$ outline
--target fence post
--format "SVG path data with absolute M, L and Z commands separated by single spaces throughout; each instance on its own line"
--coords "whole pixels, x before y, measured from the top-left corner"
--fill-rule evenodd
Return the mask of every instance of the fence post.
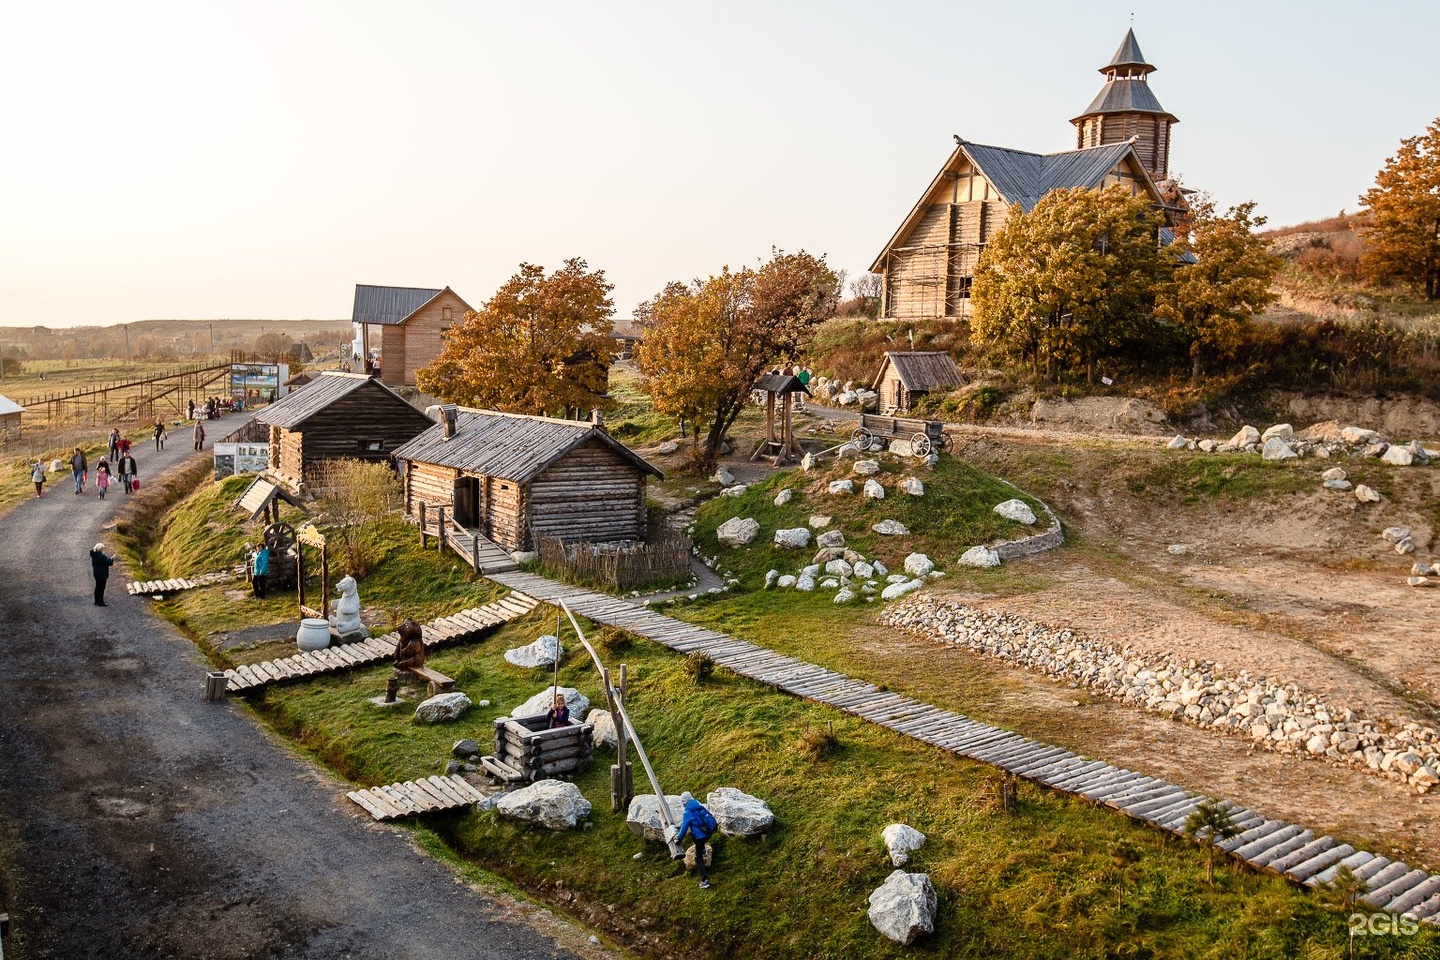
M 426 528 L 427 518 L 427 505 L 423 500 L 420 504 L 420 530 L 422 551 L 427 547 L 427 532 Z
M 437 549 L 443 552 L 445 546 L 447 533 L 446 526 L 445 506 L 441 504 L 438 508 L 438 540 Z

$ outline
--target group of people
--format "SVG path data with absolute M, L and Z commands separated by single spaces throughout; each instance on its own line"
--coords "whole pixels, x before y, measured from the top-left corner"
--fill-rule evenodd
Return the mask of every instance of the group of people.
M 130 441 L 120 436 L 118 429 L 111 434 L 108 457 L 102 457 L 95 465 L 94 485 L 100 499 L 104 499 L 116 474 L 121 485 L 127 494 L 138 487 L 138 466 L 130 450 Z M 74 486 L 74 492 L 77 496 L 82 494 L 90 480 L 90 464 L 82 447 L 76 446 L 69 459 Z M 43 461 L 37 459 L 32 463 L 31 476 L 37 498 L 42 497 L 47 473 Z
M 188 402 L 188 419 L 195 420 L 209 420 L 218 419 L 223 411 L 236 409 L 237 400 L 227 397 L 209 397 L 198 406 L 196 402 L 192 397 Z

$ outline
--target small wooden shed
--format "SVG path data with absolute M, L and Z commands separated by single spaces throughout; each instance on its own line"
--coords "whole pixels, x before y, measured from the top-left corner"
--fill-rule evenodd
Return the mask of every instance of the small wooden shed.
M 268 427 L 270 471 L 293 486 L 305 485 L 312 488 L 323 486 L 324 465 L 335 460 L 352 459 L 389 463 L 397 448 L 432 426 L 434 422 L 379 380 L 363 374 L 324 371 L 311 383 L 259 411 L 253 420 Z
M 886 353 L 872 386 L 879 397 L 879 411 L 888 414 L 907 414 L 922 395 L 933 392 L 951 390 L 964 386 L 966 382 L 949 354 L 943 351 L 891 351 Z
M 419 518 L 422 505 L 450 504 L 455 522 L 509 551 L 534 551 L 536 535 L 566 541 L 608 542 L 645 539 L 647 525 L 645 494 L 647 477 L 663 477 L 659 470 L 611 436 L 597 423 L 448 406 L 434 408 L 441 421 L 394 452 L 404 472 L 405 511 Z
M 19 439 L 21 435 L 21 419 L 25 408 L 6 397 L 0 395 L 0 439 L 9 440 Z

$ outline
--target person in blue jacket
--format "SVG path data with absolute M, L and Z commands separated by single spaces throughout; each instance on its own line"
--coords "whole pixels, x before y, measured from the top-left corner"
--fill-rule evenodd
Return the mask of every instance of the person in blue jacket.
M 265 599 L 267 594 L 267 587 L 268 571 L 270 560 L 270 552 L 267 546 L 262 543 L 258 548 L 254 556 L 252 564 L 252 587 L 255 598 Z
M 714 817 L 707 808 L 686 791 L 681 794 L 681 799 L 684 804 L 684 812 L 675 839 L 677 844 L 683 841 L 688 832 L 694 841 L 696 869 L 700 877 L 700 889 L 709 889 L 711 885 L 709 881 L 706 857 L 708 841 L 718 827 Z

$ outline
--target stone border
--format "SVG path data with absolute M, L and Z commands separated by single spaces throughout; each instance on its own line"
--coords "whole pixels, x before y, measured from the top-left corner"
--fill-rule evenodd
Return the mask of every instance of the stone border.
M 995 478 L 1013 489 L 1035 500 L 1051 518 L 1051 525 L 1044 532 L 1016 540 L 1006 541 L 989 548 L 997 554 L 1002 561 L 1033 555 L 1062 546 L 1064 540 L 1061 525 L 1056 513 L 1043 501 L 1006 480 Z

